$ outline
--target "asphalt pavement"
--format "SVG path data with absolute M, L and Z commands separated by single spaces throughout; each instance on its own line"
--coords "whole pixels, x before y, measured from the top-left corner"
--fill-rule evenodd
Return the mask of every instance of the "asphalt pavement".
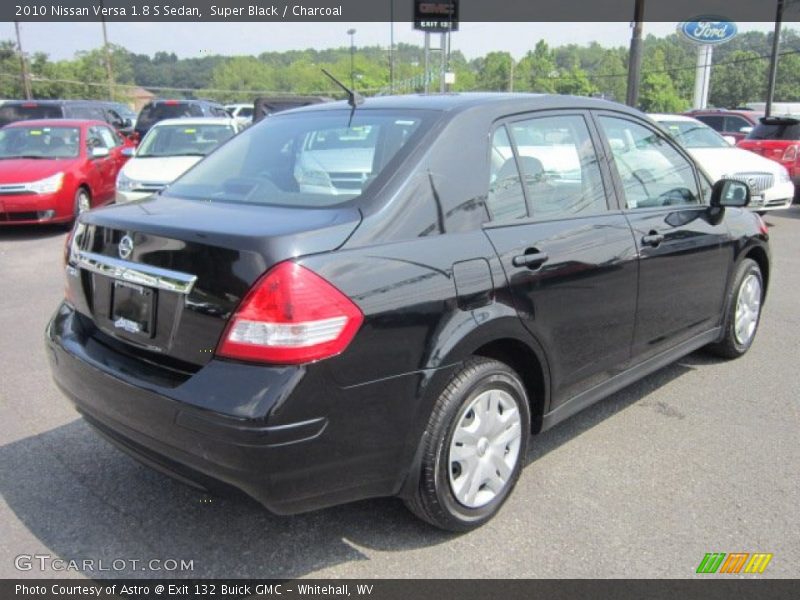
M 800 205 L 768 217 L 775 267 L 758 337 L 747 356 L 729 363 L 697 352 L 633 385 L 533 439 L 526 467 L 514 494 L 498 516 L 487 525 L 466 535 L 444 534 L 414 519 L 397 499 L 376 499 L 294 517 L 275 517 L 247 498 L 208 496 L 143 467 L 97 436 L 77 415 L 51 382 L 45 357 L 42 331 L 62 296 L 64 231 L 50 228 L 0 229 L 0 554 L 0 578 L 112 576 L 412 578 L 597 577 L 692 578 L 706 552 L 766 552 L 774 555 L 762 577 L 797 577 L 800 560 L 800 379 L 797 374 L 800 328 Z M 75 562 L 77 570 L 16 569 L 34 554 Z M 192 561 L 193 571 L 142 571 L 141 563 L 153 560 Z M 100 573 L 80 567 L 85 559 L 112 570 Z

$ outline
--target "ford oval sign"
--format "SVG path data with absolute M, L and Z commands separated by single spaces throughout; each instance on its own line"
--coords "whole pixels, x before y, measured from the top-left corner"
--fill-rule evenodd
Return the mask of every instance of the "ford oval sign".
M 682 23 L 679 28 L 682 34 L 688 39 L 696 43 L 703 44 L 721 44 L 729 41 L 735 37 L 738 31 L 737 25 L 733 22 L 725 20 L 719 17 L 703 16 L 705 17 L 697 17 L 693 20 Z

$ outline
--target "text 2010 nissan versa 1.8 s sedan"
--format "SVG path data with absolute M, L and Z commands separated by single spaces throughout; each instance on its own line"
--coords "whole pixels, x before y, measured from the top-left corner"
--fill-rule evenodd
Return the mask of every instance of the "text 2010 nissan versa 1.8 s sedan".
M 569 97 L 483 94 L 383 98 L 315 106 L 273 116 L 227 142 L 155 198 L 82 214 L 67 246 L 67 295 L 46 333 L 55 380 L 91 424 L 125 450 L 157 469 L 207 487 L 223 481 L 244 491 L 278 514 L 293 513 L 373 496 L 400 495 L 418 516 L 444 529 L 464 531 L 488 521 L 508 497 L 521 471 L 530 433 L 544 430 L 635 380 L 704 345 L 729 358 L 745 353 L 753 341 L 769 276 L 767 232 L 759 217 L 741 209 L 751 196 L 745 183 L 723 180 L 713 186 L 687 154 L 641 113 L 604 101 Z

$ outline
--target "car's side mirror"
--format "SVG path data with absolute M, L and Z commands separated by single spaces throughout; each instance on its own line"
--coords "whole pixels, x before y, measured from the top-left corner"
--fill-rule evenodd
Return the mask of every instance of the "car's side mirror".
M 91 149 L 91 158 L 100 158 L 109 156 L 110 152 L 108 148 L 102 147 L 95 147 Z
M 745 134 L 749 134 L 753 129 L 753 127 L 751 126 L 747 126 L 740 128 L 739 132 Z
M 135 148 L 128 146 L 127 147 L 123 147 L 121 151 L 121 155 L 129 158 L 135 156 Z
M 735 146 L 737 142 L 736 138 L 734 136 L 728 135 L 724 135 L 723 138 L 730 146 Z
M 749 205 L 751 198 L 751 194 L 750 187 L 744 182 L 732 179 L 721 179 L 714 184 L 711 195 L 710 204 L 713 207 L 745 207 Z

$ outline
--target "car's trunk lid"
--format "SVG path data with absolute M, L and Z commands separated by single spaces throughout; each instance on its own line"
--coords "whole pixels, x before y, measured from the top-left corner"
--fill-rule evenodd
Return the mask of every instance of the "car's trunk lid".
M 342 245 L 357 227 L 361 218 L 358 209 L 341 207 L 318 209 L 212 203 L 162 196 L 157 200 L 134 203 L 93 211 L 83 216 L 71 254 L 68 281 L 70 298 L 78 310 L 90 318 L 102 334 L 141 353 L 166 357 L 191 369 L 201 366 L 210 360 L 230 316 L 256 280 L 274 264 L 298 256 L 331 251 Z

